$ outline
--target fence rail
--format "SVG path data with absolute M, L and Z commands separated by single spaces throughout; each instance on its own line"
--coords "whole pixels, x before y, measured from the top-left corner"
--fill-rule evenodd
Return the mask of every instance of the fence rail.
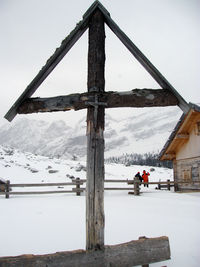
M 72 182 L 65 183 L 67 182 L 59 183 L 31 183 L 29 184 L 25 183 L 15 184 L 11 184 L 9 180 L 8 180 L 3 184 L 1 184 L 0 193 L 0 195 L 5 195 L 6 198 L 9 198 L 10 195 L 29 195 L 34 194 L 32 195 L 39 194 L 52 194 L 57 193 L 55 194 L 64 193 L 76 193 L 76 195 L 80 196 L 81 192 L 85 192 L 86 188 L 80 186 L 86 183 L 86 179 L 75 178 Z M 125 180 L 117 180 L 109 179 L 105 180 L 105 183 L 124 183 L 133 186 L 127 187 L 105 187 L 104 190 L 129 190 L 129 194 L 139 195 L 140 193 L 140 186 L 143 185 L 158 185 L 157 189 L 160 189 L 165 188 L 169 191 L 171 187 L 175 187 L 179 184 L 186 184 L 190 183 L 191 184 L 200 183 L 200 181 L 194 181 L 190 182 L 186 181 L 181 181 L 179 182 L 167 180 L 168 181 L 150 182 L 147 183 L 141 182 L 137 179 L 134 178 L 133 180 L 123 179 Z M 68 190 L 64 189 L 66 190 L 36 191 L 12 191 L 12 188 L 21 187 L 50 187 L 52 186 L 56 187 L 63 186 L 75 186 Z

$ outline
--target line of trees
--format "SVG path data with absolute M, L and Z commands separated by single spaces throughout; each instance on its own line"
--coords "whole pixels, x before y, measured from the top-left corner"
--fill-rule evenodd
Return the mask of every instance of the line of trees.
M 134 153 L 128 154 L 124 154 L 120 156 L 116 156 L 110 157 L 106 159 L 105 160 L 106 163 L 113 163 L 124 164 L 125 166 L 138 165 L 144 166 L 142 165 L 151 166 L 161 167 L 172 168 L 173 166 L 172 161 L 160 161 L 158 158 L 159 153 L 152 153 L 148 152 L 150 153 L 140 154 Z

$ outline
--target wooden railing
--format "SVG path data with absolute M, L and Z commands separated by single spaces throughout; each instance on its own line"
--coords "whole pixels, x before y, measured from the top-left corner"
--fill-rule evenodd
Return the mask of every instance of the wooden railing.
M 5 195 L 5 198 L 9 198 L 11 194 L 12 195 L 21 195 L 48 194 L 57 193 L 55 194 L 62 193 L 76 193 L 77 196 L 80 196 L 81 192 L 85 192 L 85 187 L 81 187 L 85 182 L 86 184 L 86 179 L 83 179 L 77 178 L 73 180 L 71 181 L 73 182 L 63 183 L 31 183 L 27 184 L 23 183 L 19 184 L 11 184 L 9 180 L 6 181 L 5 184 L 1 184 L 0 191 L 0 195 Z M 140 181 L 136 179 L 130 180 L 126 179 L 120 180 L 107 179 L 104 183 L 124 183 L 133 186 L 125 187 L 104 187 L 104 190 L 129 190 L 128 194 L 140 195 L 141 185 L 157 185 L 156 189 L 161 189 L 165 188 L 169 191 L 171 187 L 175 187 L 179 184 L 188 184 L 189 182 L 182 181 L 178 182 L 167 180 L 168 181 L 151 182 L 145 183 Z M 58 190 L 38 191 L 12 191 L 12 188 L 23 187 L 67 187 L 65 186 L 70 186 L 72 187 L 68 190 L 64 189 L 62 190 Z M 194 182 L 190 182 L 190 184 L 196 183 L 200 183 L 199 181 L 192 181 Z
M 76 195 L 80 195 L 80 192 L 83 192 L 84 189 L 82 189 L 81 190 L 80 185 L 83 185 L 83 182 L 78 178 L 71 182 L 65 183 L 35 183 L 27 184 L 23 183 L 19 184 L 11 184 L 9 180 L 7 180 L 4 186 L 4 190 L 1 190 L 0 195 L 6 194 L 4 195 L 6 196 L 4 197 L 9 198 L 10 195 L 20 195 L 39 194 L 43 194 L 62 193 L 76 193 Z M 12 188 L 21 187 L 60 187 L 63 186 L 74 186 L 76 187 L 69 189 L 71 190 L 62 190 L 34 191 L 12 191 Z

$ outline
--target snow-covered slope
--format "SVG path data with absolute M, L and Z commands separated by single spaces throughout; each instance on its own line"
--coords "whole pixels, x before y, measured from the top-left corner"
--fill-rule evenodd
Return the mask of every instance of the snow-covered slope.
M 105 135 L 105 157 L 118 156 L 124 153 L 137 153 L 156 152 L 160 151 L 178 120 L 181 114 L 180 108 L 175 107 L 169 107 L 165 108 L 156 108 L 132 109 L 130 114 L 126 117 L 120 116 L 116 118 L 107 113 L 106 112 Z M 8 145 L 21 150 L 47 156 L 70 158 L 75 155 L 81 158 L 86 155 L 86 126 L 85 117 L 83 117 L 73 127 L 68 125 L 62 120 L 51 122 L 26 119 L 25 117 L 0 128 L 0 144 L 4 145 Z
M 0 146 L 0 176 L 5 180 L 9 180 L 12 182 L 24 182 L 25 180 L 28 182 L 60 182 L 71 181 L 71 179 L 77 178 L 86 179 L 86 161 L 72 160 L 53 158 L 32 154 L 29 152 L 22 152 L 16 149 L 8 147 Z M 105 179 L 132 179 L 135 174 L 139 171 L 142 173 L 142 171 L 145 167 L 149 172 L 151 167 L 143 166 L 129 166 L 125 167 L 124 165 L 116 164 L 107 164 L 105 168 Z M 151 181 L 157 181 L 160 179 L 165 181 L 168 179 L 172 180 L 173 176 L 172 173 L 172 169 L 155 167 L 154 166 L 154 170 L 151 174 Z M 121 171 L 116 172 L 115 169 L 121 169 L 117 166 L 122 166 Z M 163 171 L 165 174 L 163 175 Z
M 142 187 L 140 196 L 129 195 L 126 191 L 105 191 L 104 197 L 105 215 L 105 244 L 111 245 L 136 240 L 141 236 L 151 237 L 168 236 L 170 244 L 171 260 L 166 262 L 151 264 L 152 267 L 166 266 L 171 267 L 199 267 L 200 258 L 199 254 L 200 240 L 200 235 L 198 230 L 200 217 L 199 213 L 200 205 L 199 199 L 200 193 L 182 194 L 164 190 L 155 190 L 155 184 L 148 187 Z M 85 248 L 86 239 L 85 228 L 85 194 L 78 195 L 62 193 L 64 194 L 34 195 L 12 195 L 6 200 L 4 195 L 0 195 L 1 213 L 1 239 L 0 256 L 12 256 L 24 254 L 44 254 Z M 69 182 L 72 176 L 86 178 L 86 173 L 83 167 L 85 162 L 74 161 L 63 159 L 49 158 L 21 152 L 7 147 L 0 147 L 0 178 L 8 179 L 13 183 Z M 145 169 L 150 171 L 150 167 L 144 166 L 128 166 L 113 164 L 105 164 L 105 175 L 107 179 L 131 179 L 136 172 Z M 156 168 L 150 172 L 150 181 L 172 179 L 172 169 Z M 25 190 L 34 190 L 26 188 L 13 188 L 13 191 Z M 52 188 L 42 187 L 41 191 L 52 190 Z M 127 184 L 118 184 L 118 185 L 127 187 Z M 34 191 L 39 189 L 35 187 Z M 109 186 L 106 182 L 105 186 Z

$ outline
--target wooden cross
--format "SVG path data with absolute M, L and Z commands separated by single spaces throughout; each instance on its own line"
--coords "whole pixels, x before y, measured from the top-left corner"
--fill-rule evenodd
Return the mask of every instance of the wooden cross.
M 124 107 L 143 107 L 179 105 L 183 112 L 188 112 L 188 105 L 185 101 L 144 55 L 121 30 L 110 17 L 108 11 L 103 7 L 99 1 L 95 1 L 84 15 L 83 19 L 63 42 L 29 85 L 5 116 L 10 122 L 17 113 L 22 114 L 41 112 L 64 111 L 73 109 L 76 110 L 87 108 L 87 175 L 86 198 L 86 250 L 104 249 L 104 114 L 105 108 Z M 128 92 L 105 92 L 105 79 L 104 75 L 105 59 L 105 31 L 104 26 L 105 22 L 135 57 L 159 84 L 162 89 L 135 89 Z M 47 98 L 30 98 L 35 91 L 85 31 L 89 27 L 88 75 L 88 92 L 80 94 L 76 94 Z

